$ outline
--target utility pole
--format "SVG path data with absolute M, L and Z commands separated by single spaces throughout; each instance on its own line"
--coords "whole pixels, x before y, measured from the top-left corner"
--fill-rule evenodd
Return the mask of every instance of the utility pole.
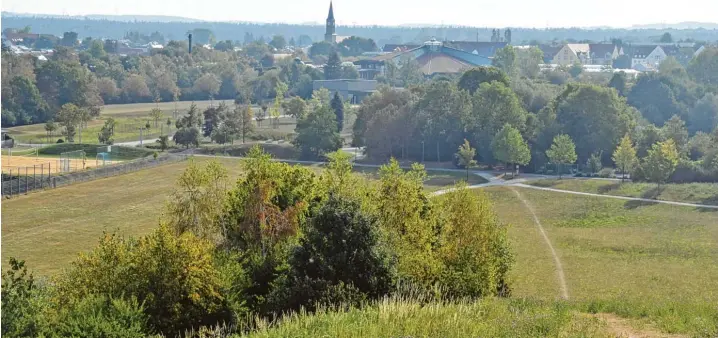
M 143 143 L 143 133 L 144 127 L 137 128 L 139 129 L 139 140 L 141 146 Z
M 425 153 L 425 141 L 422 140 L 422 159 L 421 163 L 424 163 L 425 161 L 424 155 Z

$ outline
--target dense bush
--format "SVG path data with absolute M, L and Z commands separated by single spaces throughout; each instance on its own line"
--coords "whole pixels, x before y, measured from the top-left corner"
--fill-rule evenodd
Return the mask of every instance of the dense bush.
M 331 196 L 318 212 L 309 220 L 305 235 L 293 250 L 289 260 L 289 273 L 283 284 L 277 291 L 276 300 L 287 309 L 297 309 L 301 307 L 313 309 L 316 304 L 358 304 L 365 299 L 376 299 L 391 292 L 394 280 L 393 269 L 386 253 L 380 244 L 379 229 L 376 220 L 363 214 L 358 203 Z
M 61 311 L 73 311 L 86 298 L 97 294 L 115 299 L 121 298 L 130 299 L 135 298 L 143 305 L 149 327 L 156 332 L 173 335 L 190 328 L 216 323 L 231 318 L 223 294 L 222 276 L 213 265 L 213 246 L 189 233 L 176 236 L 163 224 L 151 234 L 138 240 L 120 238 L 114 235 L 107 235 L 102 238 L 98 247 L 89 253 L 83 254 L 72 264 L 71 268 L 57 278 L 54 305 Z M 85 304 L 94 310 L 98 304 Z

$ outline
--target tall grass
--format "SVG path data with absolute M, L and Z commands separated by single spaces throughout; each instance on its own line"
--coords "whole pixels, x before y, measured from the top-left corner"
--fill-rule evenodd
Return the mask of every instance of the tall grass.
M 361 308 L 338 309 L 333 311 L 325 308 L 319 309 L 314 315 L 303 312 L 287 314 L 274 324 L 258 318 L 255 322 L 256 330 L 246 336 L 249 337 L 458 337 L 607 337 L 604 324 L 598 319 L 579 314 L 573 310 L 569 304 L 562 302 L 547 302 L 524 299 L 501 299 L 491 298 L 473 301 L 437 301 L 426 303 L 407 297 L 391 297 L 367 305 Z

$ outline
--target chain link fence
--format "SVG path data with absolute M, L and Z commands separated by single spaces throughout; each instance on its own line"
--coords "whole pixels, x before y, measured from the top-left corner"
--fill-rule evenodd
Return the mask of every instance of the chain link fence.
M 31 167 L 14 168 L 2 174 L 2 196 L 9 198 L 21 194 L 25 194 L 33 190 L 59 187 L 81 182 L 91 181 L 96 179 L 129 173 L 166 164 L 175 163 L 187 160 L 190 155 L 178 154 L 166 154 L 157 157 L 156 159 L 151 157 L 117 163 L 101 167 L 67 173 L 55 173 L 49 169 L 57 164 L 50 163 L 38 165 Z

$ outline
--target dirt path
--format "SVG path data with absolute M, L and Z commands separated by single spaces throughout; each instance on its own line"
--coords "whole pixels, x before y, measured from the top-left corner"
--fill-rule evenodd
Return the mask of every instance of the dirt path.
M 537 216 L 533 207 L 520 193 L 520 192 L 512 187 L 509 187 L 517 196 L 526 207 L 531 212 L 534 222 L 538 228 L 546 244 L 550 250 L 556 266 L 557 278 L 559 282 L 561 297 L 564 299 L 569 299 L 569 294 L 568 289 L 564 273 L 561 262 L 553 246 L 540 221 Z
M 627 338 L 683 338 L 688 336 L 683 335 L 669 334 L 663 333 L 650 327 L 646 327 L 639 329 L 634 328 L 627 319 L 615 315 L 610 313 L 599 313 L 590 315 L 605 322 L 610 333 L 616 337 Z

